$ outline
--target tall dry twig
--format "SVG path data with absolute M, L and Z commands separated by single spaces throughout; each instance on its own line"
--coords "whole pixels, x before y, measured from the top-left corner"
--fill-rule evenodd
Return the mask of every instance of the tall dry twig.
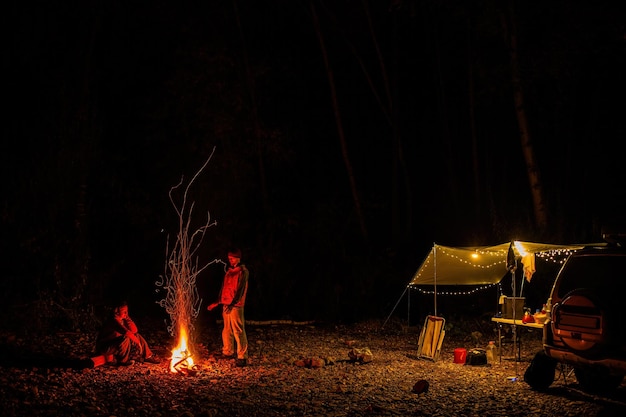
M 221 261 L 215 259 L 205 264 L 201 265 L 198 260 L 197 253 L 209 228 L 218 223 L 212 220 L 208 210 L 206 221 L 197 230 L 191 230 L 192 219 L 195 202 L 189 200 L 190 187 L 207 166 L 215 151 L 214 147 L 211 153 L 206 161 L 185 187 L 182 200 L 177 203 L 173 193 L 183 185 L 183 179 L 170 189 L 169 196 L 171 202 L 178 217 L 178 231 L 173 245 L 170 249 L 169 234 L 167 240 L 165 254 L 166 258 L 164 275 L 156 282 L 157 286 L 163 288 L 166 292 L 165 297 L 156 303 L 166 310 L 170 318 L 170 322 L 167 329 L 171 336 L 177 336 L 183 328 L 189 336 L 193 336 L 194 322 L 199 313 L 202 300 L 199 295 L 196 283 L 198 275 L 211 264 Z

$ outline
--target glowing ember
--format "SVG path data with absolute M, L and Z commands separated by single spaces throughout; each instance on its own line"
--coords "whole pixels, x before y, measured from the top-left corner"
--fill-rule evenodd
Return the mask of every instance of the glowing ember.
M 180 372 L 183 370 L 191 370 L 194 366 L 194 362 L 191 353 L 188 348 L 188 340 L 187 329 L 181 326 L 179 333 L 179 339 L 177 347 L 172 350 L 172 357 L 170 363 L 170 372 Z

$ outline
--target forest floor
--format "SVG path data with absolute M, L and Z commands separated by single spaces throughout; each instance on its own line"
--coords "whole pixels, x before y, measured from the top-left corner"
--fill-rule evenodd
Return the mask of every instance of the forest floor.
M 220 351 L 220 329 L 216 325 L 197 336 L 193 345 L 195 367 L 181 372 L 169 372 L 170 350 L 175 343 L 161 326 L 146 325 L 142 332 L 152 347 L 163 360 L 160 364 L 137 364 L 125 367 L 88 367 L 95 335 L 78 333 L 54 333 L 30 339 L 10 332 L 0 334 L 0 414 L 4 416 L 204 416 L 584 416 L 626 415 L 626 383 L 608 396 L 589 395 L 580 389 L 574 375 L 557 373 L 555 382 L 544 392 L 533 391 L 524 381 L 523 375 L 535 353 L 541 349 L 541 332 L 521 329 L 520 358 L 516 361 L 512 345 L 505 338 L 501 356 L 489 365 L 473 366 L 455 362 L 455 349 L 485 347 L 492 333 L 475 331 L 462 332 L 458 322 L 455 331 L 446 331 L 440 354 L 429 359 L 417 353 L 420 326 L 406 327 L 396 323 L 367 322 L 345 325 L 310 323 L 247 323 L 250 356 L 248 366 L 237 368 L 232 360 L 216 360 L 213 355 Z M 429 390 L 419 392 L 417 381 L 427 381 Z M 355 353 L 369 353 L 371 357 L 367 355 L 355 358 Z M 484 323 L 484 328 L 491 329 L 491 323 Z

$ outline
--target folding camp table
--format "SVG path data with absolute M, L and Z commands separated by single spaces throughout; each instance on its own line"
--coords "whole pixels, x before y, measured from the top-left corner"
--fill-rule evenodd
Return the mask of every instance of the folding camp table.
M 501 333 L 502 325 L 517 326 L 527 328 L 542 330 L 545 324 L 533 323 L 525 323 L 521 320 L 517 320 L 495 317 L 490 320 L 498 324 L 499 353 L 499 357 L 500 363 L 502 360 L 502 335 Z M 521 361 L 521 339 L 518 332 L 514 332 L 514 339 L 515 337 L 514 343 L 517 347 L 516 352 L 514 350 L 514 356 L 516 353 L 517 361 Z

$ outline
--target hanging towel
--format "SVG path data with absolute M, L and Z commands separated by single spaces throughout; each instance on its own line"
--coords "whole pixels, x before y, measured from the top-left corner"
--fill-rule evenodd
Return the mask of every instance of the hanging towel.
M 524 276 L 527 282 L 530 282 L 534 273 L 536 272 L 535 265 L 535 254 L 533 253 L 529 253 L 531 254 L 527 254 L 522 257 L 521 261 L 523 265 Z

